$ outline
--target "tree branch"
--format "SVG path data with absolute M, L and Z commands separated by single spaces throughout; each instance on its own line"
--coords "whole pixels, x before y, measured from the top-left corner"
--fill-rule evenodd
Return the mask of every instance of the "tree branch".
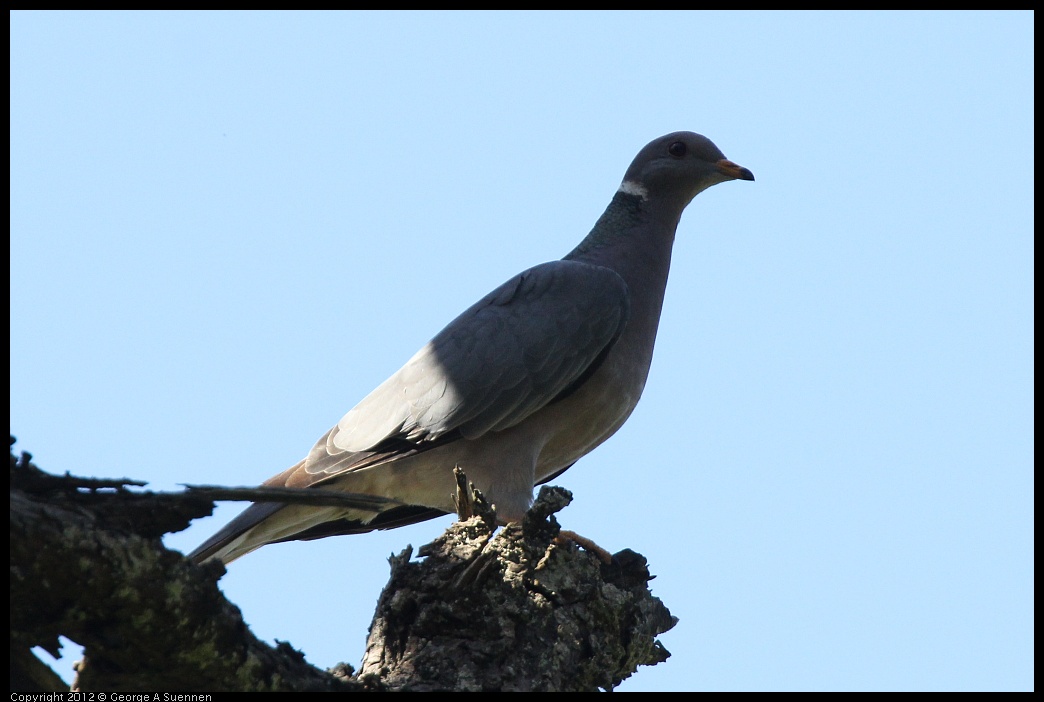
M 193 519 L 211 514 L 214 494 L 259 500 L 255 489 L 242 494 L 193 490 L 183 493 L 153 493 L 129 490 L 137 482 L 47 475 L 31 464 L 27 453 L 19 460 L 11 455 L 11 649 L 12 691 L 63 690 L 61 680 L 30 652 L 37 645 L 57 655 L 60 634 L 78 642 L 86 650 L 76 689 L 116 691 L 335 690 L 608 690 L 643 665 L 653 665 L 669 655 L 654 637 L 672 627 L 676 620 L 646 588 L 650 577 L 643 557 L 630 551 L 618 552 L 610 565 L 558 538 L 559 527 L 553 515 L 571 500 L 567 491 L 544 487 L 524 523 L 496 530 L 494 513 L 473 487 L 458 490 L 458 502 L 477 516 L 455 524 L 431 544 L 417 550 L 423 560 L 411 560 L 411 547 L 391 559 L 392 574 L 378 604 L 360 675 L 343 663 L 328 672 L 312 667 L 287 642 L 271 647 L 256 639 L 215 584 L 224 571 L 220 564 L 196 565 L 162 546 L 161 534 L 182 529 Z M 347 500 L 358 506 L 360 497 L 285 493 L 261 497 L 282 501 Z

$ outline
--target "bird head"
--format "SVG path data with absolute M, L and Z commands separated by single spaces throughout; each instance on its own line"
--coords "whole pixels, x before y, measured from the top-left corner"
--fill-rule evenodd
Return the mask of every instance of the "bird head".
M 627 171 L 620 190 L 647 199 L 653 198 L 659 201 L 673 202 L 683 208 L 700 192 L 718 183 L 737 179 L 753 181 L 754 177 L 751 171 L 728 160 L 717 146 L 704 136 L 691 132 L 682 131 L 665 135 L 649 143 L 636 156 Z

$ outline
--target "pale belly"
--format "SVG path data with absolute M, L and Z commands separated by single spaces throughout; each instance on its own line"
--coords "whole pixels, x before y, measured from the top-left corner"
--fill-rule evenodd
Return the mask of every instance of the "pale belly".
M 588 384 L 573 395 L 542 411 L 541 422 L 547 426 L 547 439 L 539 453 L 536 468 L 536 483 L 556 473 L 567 467 L 594 449 L 610 437 L 623 425 L 638 403 L 644 384 L 644 372 L 639 382 L 632 377 L 631 383 L 615 377 L 616 382 Z

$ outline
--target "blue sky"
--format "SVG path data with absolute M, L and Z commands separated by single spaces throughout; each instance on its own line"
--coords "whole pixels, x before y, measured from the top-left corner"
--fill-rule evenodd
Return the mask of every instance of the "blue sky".
M 639 147 L 669 130 L 702 132 L 758 180 L 720 185 L 698 196 L 681 220 L 651 376 L 639 408 L 618 434 L 555 481 L 575 494 L 559 521 L 613 551 L 630 547 L 649 558 L 654 591 L 681 621 L 662 641 L 673 657 L 627 680 L 624 690 L 1028 690 L 1033 688 L 1033 34 L 1031 13 L 12 13 L 11 20 L 11 431 L 46 471 L 147 480 L 155 490 L 187 484 L 253 485 L 301 459 L 317 438 L 460 311 L 522 268 L 564 255 L 591 229 Z M 432 540 L 449 522 L 444 520 L 378 534 L 266 547 L 234 563 L 220 584 L 260 638 L 288 640 L 318 666 L 359 662 L 374 605 L 388 575 L 387 555 Z M 187 552 L 242 507 L 227 504 L 167 543 Z

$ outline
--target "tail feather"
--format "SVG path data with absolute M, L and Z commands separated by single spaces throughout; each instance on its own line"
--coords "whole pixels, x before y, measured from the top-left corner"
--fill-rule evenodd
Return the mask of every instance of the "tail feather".
M 255 503 L 250 506 L 194 550 L 187 557 L 199 564 L 217 557 L 226 564 L 264 544 L 260 543 L 244 551 L 236 548 L 250 530 L 285 507 L 283 503 Z

